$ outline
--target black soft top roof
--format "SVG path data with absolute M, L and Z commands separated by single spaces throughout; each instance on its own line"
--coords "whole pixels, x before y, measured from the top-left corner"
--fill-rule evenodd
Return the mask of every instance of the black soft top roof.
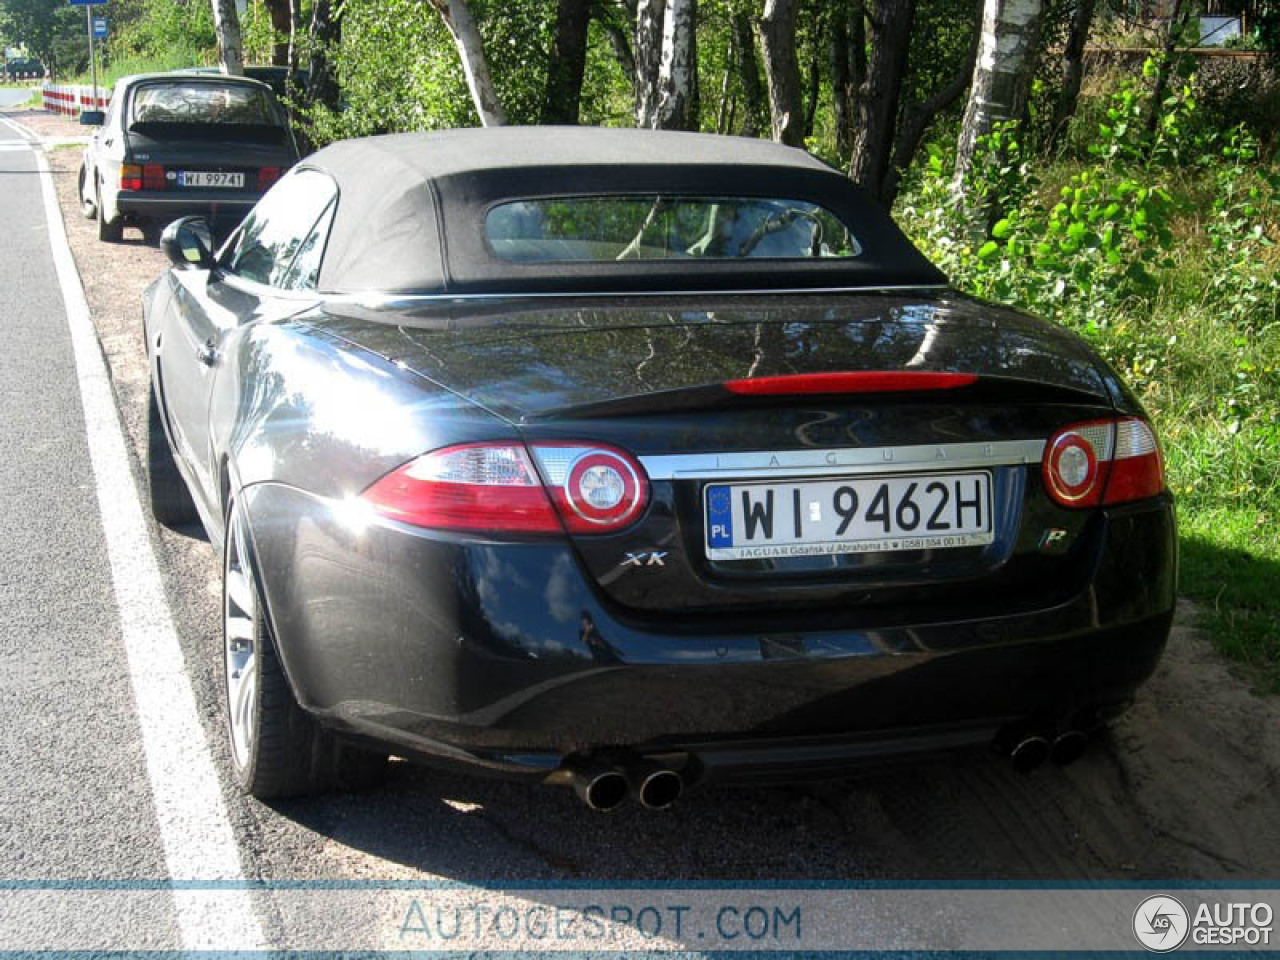
M 338 185 L 339 201 L 319 279 L 320 290 L 335 293 L 377 292 L 398 293 L 493 294 L 788 289 L 942 284 L 946 278 L 911 245 L 884 210 L 844 176 L 805 152 L 757 139 L 674 132 L 580 127 L 504 127 L 371 137 L 334 143 L 300 164 L 329 173 Z M 639 260 L 581 263 L 520 263 L 500 259 L 486 246 L 484 216 L 496 204 L 523 198 L 618 194 L 763 197 L 811 201 L 836 213 L 850 228 L 865 250 L 859 258 L 844 260 Z

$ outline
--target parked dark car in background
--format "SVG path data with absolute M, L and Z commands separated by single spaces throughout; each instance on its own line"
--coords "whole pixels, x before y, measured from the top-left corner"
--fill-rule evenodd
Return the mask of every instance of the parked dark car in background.
M 282 108 L 268 86 L 252 79 L 216 75 L 171 73 L 125 77 L 116 83 L 108 112 L 83 112 L 80 122 L 101 126 L 87 145 L 79 175 L 79 189 L 84 216 L 98 219 L 99 238 L 106 241 L 120 241 L 126 222 L 149 231 L 185 214 L 205 214 L 219 231 L 228 232 L 298 157 Z
M 4 68 L 5 78 L 10 82 L 39 79 L 45 76 L 45 67 L 39 60 L 19 58 L 7 62 Z
M 1020 767 L 1073 759 L 1154 668 L 1168 635 L 1175 601 L 1175 519 L 1152 426 L 1131 391 L 1082 340 L 1052 324 L 959 294 L 850 180 L 802 152 L 753 140 L 633 130 L 509 128 L 382 137 L 335 144 L 308 158 L 271 190 L 215 257 L 193 219 L 172 224 L 161 243 L 175 264 L 146 292 L 145 323 L 152 381 L 148 470 L 153 513 L 167 525 L 199 519 L 224 558 L 224 661 L 233 765 L 243 789 L 262 798 L 375 780 L 389 753 L 468 771 L 572 785 L 592 808 L 611 809 L 631 796 L 656 809 L 703 781 L 830 775 L 867 763 L 996 744 Z

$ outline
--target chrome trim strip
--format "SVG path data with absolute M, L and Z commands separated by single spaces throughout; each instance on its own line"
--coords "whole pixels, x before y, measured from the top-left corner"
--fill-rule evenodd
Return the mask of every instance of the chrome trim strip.
M 825 476 L 897 473 L 905 470 L 932 472 L 1040 462 L 1046 441 L 1036 440 L 935 444 L 907 446 L 752 452 L 656 455 L 639 458 L 650 478 L 654 480 L 732 478 L 746 479 L 791 476 Z
M 454 302 L 538 299 L 575 299 L 734 296 L 770 296 L 816 294 L 861 293 L 949 290 L 954 289 L 948 284 L 878 285 L 851 287 L 825 287 L 803 288 L 652 291 L 628 290 L 586 292 L 579 291 L 478 293 L 446 293 L 398 294 L 374 292 L 348 293 L 321 293 L 317 295 L 328 302 L 353 304 L 371 309 L 386 308 L 423 302 Z

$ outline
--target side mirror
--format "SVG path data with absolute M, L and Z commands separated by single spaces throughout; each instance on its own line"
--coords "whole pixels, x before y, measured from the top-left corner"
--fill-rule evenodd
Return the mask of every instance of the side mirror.
M 104 111 L 98 110 L 88 110 L 80 112 L 79 121 L 80 125 L 97 126 L 102 126 L 105 121 L 105 115 Z
M 163 231 L 159 245 L 176 269 L 211 269 L 214 264 L 211 229 L 205 218 L 197 216 L 188 216 L 170 223 Z

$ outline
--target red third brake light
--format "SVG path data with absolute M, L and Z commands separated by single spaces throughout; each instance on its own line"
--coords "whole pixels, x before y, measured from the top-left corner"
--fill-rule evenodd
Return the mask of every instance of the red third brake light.
M 1057 431 L 1047 443 L 1042 463 L 1042 476 L 1046 490 L 1057 503 L 1070 507 L 1085 507 L 1117 504 L 1155 496 L 1165 489 L 1163 467 L 1154 432 L 1147 422 L 1138 418 L 1129 417 L 1116 420 L 1103 420 L 1069 425 Z
M 558 441 L 531 447 L 538 466 L 523 445 L 499 443 L 464 444 L 430 452 L 396 469 L 366 489 L 362 496 L 381 516 L 425 528 L 478 532 L 543 534 L 564 532 L 589 533 L 613 532 L 635 521 L 648 501 L 649 484 L 641 466 L 626 452 L 597 444 Z
M 729 380 L 723 383 L 724 388 L 734 394 L 764 396 L 854 393 L 904 392 L 952 389 L 972 385 L 979 378 L 972 374 L 925 371 L 857 371 L 853 372 L 832 372 L 788 375 Z

